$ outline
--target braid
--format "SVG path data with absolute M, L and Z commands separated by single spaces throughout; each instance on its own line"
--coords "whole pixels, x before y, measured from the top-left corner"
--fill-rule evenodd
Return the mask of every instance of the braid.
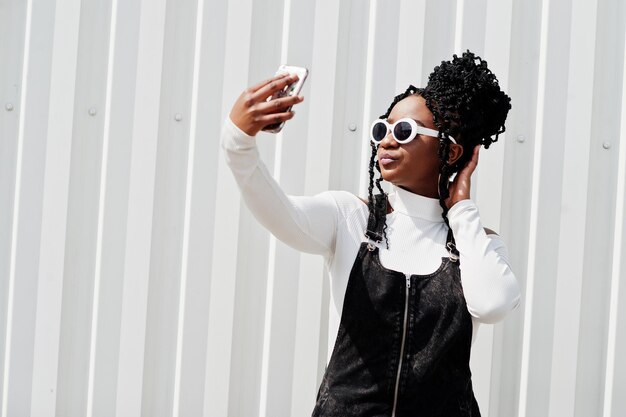
M 370 213 L 375 213 L 378 222 L 379 218 L 380 220 L 377 201 L 374 197 L 373 192 L 375 179 L 374 178 L 374 165 L 378 168 L 378 164 L 376 162 L 377 151 L 377 147 L 374 143 L 370 141 L 370 145 L 372 150 L 370 159 L 369 168 L 369 174 L 368 197 L 368 208 Z M 386 234 L 384 234 L 385 240 L 387 240 Z
M 378 216 L 379 221 L 382 220 L 383 224 L 383 230 L 382 228 L 383 236 L 385 239 L 387 249 L 389 248 L 389 244 L 388 239 L 386 233 L 387 227 L 386 220 L 387 208 L 386 195 L 385 199 L 381 199 L 377 200 L 376 205 L 376 212 Z M 385 193 L 380 184 L 384 180 L 380 177 L 376 179 L 376 186 L 381 196 Z
M 372 150 L 370 159 L 369 168 L 369 175 L 368 198 L 368 208 L 371 210 L 375 209 L 373 204 L 374 200 L 373 196 L 374 180 L 374 168 L 377 152 L 377 148 L 374 143 L 370 141 L 370 145 Z
M 451 168 L 447 161 L 449 157 L 449 143 L 442 138 L 439 138 L 439 145 L 438 154 L 440 161 L 440 173 L 438 183 L 439 203 L 442 208 L 442 216 L 445 222 L 449 227 L 449 222 L 447 216 L 448 209 L 445 201 L 449 196 L 448 186 L 451 173 Z

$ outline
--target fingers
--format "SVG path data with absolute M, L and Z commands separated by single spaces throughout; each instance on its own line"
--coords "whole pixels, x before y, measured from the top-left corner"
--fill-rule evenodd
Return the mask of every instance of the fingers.
M 479 155 L 480 147 L 480 145 L 476 145 L 473 149 L 472 151 L 472 155 L 470 159 L 467 163 L 468 165 L 471 164 L 477 164 Z
M 477 166 L 478 161 L 478 157 L 480 146 L 476 146 L 473 150 L 471 159 L 469 160 L 461 171 L 459 171 L 453 182 L 453 186 L 463 193 L 466 192 L 466 187 L 468 194 L 470 185 L 471 177 Z
M 293 96 L 291 97 L 286 97 L 265 102 L 260 103 L 255 106 L 254 110 L 259 114 L 264 114 L 280 112 L 284 112 L 292 107 L 292 106 L 302 102 L 305 98 L 301 96 Z
M 469 171 L 468 174 L 471 175 L 476 168 L 478 163 L 479 155 L 480 145 L 479 145 L 474 148 L 471 159 L 468 162 L 466 169 Z
M 464 168 L 460 171 L 458 176 L 465 177 L 469 179 L 476 168 L 478 163 L 479 155 L 480 145 L 477 145 L 473 150 L 471 159 L 467 162 Z
M 273 77 L 260 82 L 248 88 L 249 93 L 254 93 L 271 82 L 276 81 L 288 75 L 287 73 L 281 73 L 283 74 L 278 74 Z
M 271 79 L 269 83 L 267 83 L 263 86 L 255 91 L 252 95 L 252 99 L 256 102 L 264 101 L 274 93 L 283 89 L 287 86 L 293 83 L 298 79 L 297 75 L 283 75 L 282 77 L 276 78 Z
M 459 201 L 470 198 L 471 176 L 477 166 L 480 146 L 480 144 L 473 149 L 472 156 L 463 169 L 458 174 L 455 178 L 450 187 L 450 195 L 446 202 L 447 207 L 450 208 Z
M 270 124 L 280 123 L 284 121 L 290 120 L 295 115 L 295 111 L 288 111 L 286 112 L 276 113 L 259 116 L 255 118 L 255 122 L 262 126 L 266 126 Z

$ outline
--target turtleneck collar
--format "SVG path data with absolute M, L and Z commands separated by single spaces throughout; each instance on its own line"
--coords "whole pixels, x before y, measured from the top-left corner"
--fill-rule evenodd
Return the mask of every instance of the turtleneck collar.
M 388 195 L 389 203 L 395 212 L 414 217 L 420 218 L 434 222 L 443 222 L 442 214 L 442 210 L 438 199 L 425 197 L 403 189 L 392 184 Z

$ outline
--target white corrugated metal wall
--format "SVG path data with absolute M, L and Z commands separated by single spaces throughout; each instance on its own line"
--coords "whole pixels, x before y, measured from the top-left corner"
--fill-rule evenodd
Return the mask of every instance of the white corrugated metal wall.
M 297 115 L 280 136 L 259 135 L 262 157 L 289 193 L 312 194 L 331 188 L 363 193 L 367 147 L 364 129 L 407 84 L 423 85 L 430 70 L 441 60 L 469 48 L 485 57 L 514 101 L 505 137 L 482 155 L 473 190 L 485 224 L 504 235 L 524 294 L 524 305 L 499 325 L 482 327 L 471 358 L 477 397 L 485 416 L 618 417 L 626 415 L 626 340 L 625 225 L 623 220 L 626 189 L 625 1 L 619 0 L 178 0 L 0 0 L 0 336 L 1 416 L 302 416 L 310 413 L 326 359 L 328 286 L 321 259 L 289 250 L 259 227 L 243 204 L 218 147 L 220 126 L 236 96 L 249 84 L 272 75 L 279 62 L 307 66 L 311 71 Z

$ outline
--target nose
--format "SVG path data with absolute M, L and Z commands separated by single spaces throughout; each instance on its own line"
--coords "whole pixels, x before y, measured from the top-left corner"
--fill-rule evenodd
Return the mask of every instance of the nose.
M 380 143 L 380 146 L 384 148 L 388 148 L 395 147 L 399 146 L 398 142 L 395 140 L 392 134 L 391 130 L 388 130 L 387 134 Z

